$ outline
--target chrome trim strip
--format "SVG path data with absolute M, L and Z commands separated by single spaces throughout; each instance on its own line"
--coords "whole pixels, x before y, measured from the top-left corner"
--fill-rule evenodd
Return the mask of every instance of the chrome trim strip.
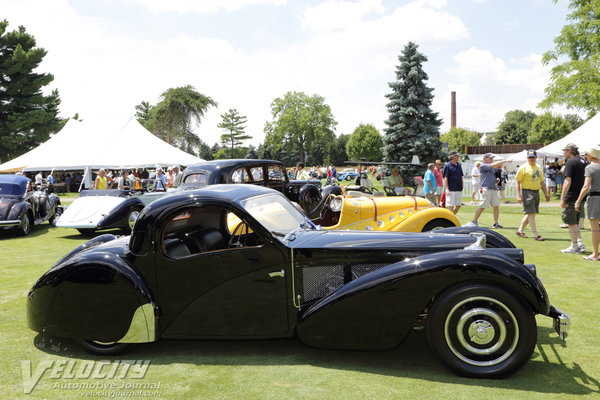
M 128 332 L 117 342 L 126 343 L 141 343 L 152 342 L 156 340 L 156 331 L 155 322 L 154 303 L 146 303 L 136 309 L 132 318 Z

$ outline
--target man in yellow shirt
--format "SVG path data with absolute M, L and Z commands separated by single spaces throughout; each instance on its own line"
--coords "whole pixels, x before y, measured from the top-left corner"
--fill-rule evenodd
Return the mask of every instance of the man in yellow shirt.
M 528 150 L 527 155 L 528 163 L 519 169 L 516 176 L 516 188 L 517 202 L 523 205 L 523 212 L 525 215 L 516 234 L 522 238 L 527 238 L 523 232 L 528 223 L 536 240 L 543 241 L 543 237 L 539 235 L 536 229 L 535 217 L 539 210 L 539 190 L 542 189 L 546 197 L 546 201 L 550 201 L 550 197 L 546 187 L 541 169 L 536 163 L 537 153 L 535 150 Z

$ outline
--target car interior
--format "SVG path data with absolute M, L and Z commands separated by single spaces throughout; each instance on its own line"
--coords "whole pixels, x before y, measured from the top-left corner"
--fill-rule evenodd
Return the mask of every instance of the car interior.
M 220 207 L 212 206 L 202 206 L 181 211 L 174 215 L 166 225 L 163 231 L 163 250 L 168 257 L 175 258 L 187 257 L 192 255 L 243 247 L 257 246 L 261 244 L 256 234 L 247 227 L 246 223 L 232 212 Z

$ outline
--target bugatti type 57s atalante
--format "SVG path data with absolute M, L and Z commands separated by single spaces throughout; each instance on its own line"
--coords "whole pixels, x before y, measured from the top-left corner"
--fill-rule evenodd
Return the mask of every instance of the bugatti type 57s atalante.
M 90 352 L 107 355 L 121 352 L 133 343 L 153 342 L 162 338 L 233 339 L 296 337 L 307 345 L 319 348 L 381 350 L 397 347 L 417 324 L 424 328 L 431 348 L 438 359 L 456 373 L 477 377 L 505 376 L 517 370 L 529 360 L 537 340 L 536 313 L 554 318 L 556 331 L 563 339 L 569 326 L 569 316 L 551 305 L 534 265 L 524 264 L 524 254 L 498 233 L 486 244 L 486 235 L 472 229 L 471 234 L 447 233 L 464 231 L 464 227 L 453 227 L 431 233 L 320 230 L 280 192 L 256 185 L 216 185 L 168 195 L 149 204 L 141 213 L 130 236 L 121 237 L 105 234 L 90 240 L 62 258 L 35 283 L 27 298 L 28 325 L 35 331 L 76 340 Z

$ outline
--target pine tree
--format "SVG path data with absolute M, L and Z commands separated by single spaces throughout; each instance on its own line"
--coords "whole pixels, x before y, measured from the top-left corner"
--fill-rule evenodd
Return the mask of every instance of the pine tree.
M 386 122 L 385 134 L 383 138 L 383 159 L 387 162 L 411 162 L 413 155 L 419 156 L 421 167 L 409 166 L 399 166 L 399 171 L 407 184 L 412 184 L 414 176 L 425 172 L 427 163 L 433 162 L 442 155 L 439 128 L 441 124 L 438 114 L 432 111 L 433 89 L 427 87 L 425 83 L 429 78 L 422 68 L 422 64 L 427 61 L 426 56 L 417 51 L 418 46 L 414 43 L 408 42 L 399 58 L 400 65 L 396 67 L 396 81 L 388 84 L 393 91 L 385 96 L 391 101 L 387 105 L 389 118 Z
M 0 22 L 0 161 L 5 162 L 28 151 L 48 139 L 50 134 L 59 131 L 66 121 L 58 118 L 59 95 L 57 90 L 46 96 L 42 94 L 42 88 L 52 82 L 54 78 L 52 74 L 35 72 L 47 53 L 43 48 L 37 48 L 35 38 L 26 32 L 25 28 L 20 25 L 17 31 L 7 32 L 8 21 L 4 20 Z
M 236 109 L 230 109 L 227 113 L 221 115 L 222 120 L 223 121 L 216 126 L 226 131 L 226 134 L 221 135 L 221 144 L 224 146 L 229 146 L 230 158 L 235 158 L 235 149 L 243 144 L 243 141 L 253 137 L 245 134 L 245 125 L 247 121 L 247 116 L 241 116 Z

